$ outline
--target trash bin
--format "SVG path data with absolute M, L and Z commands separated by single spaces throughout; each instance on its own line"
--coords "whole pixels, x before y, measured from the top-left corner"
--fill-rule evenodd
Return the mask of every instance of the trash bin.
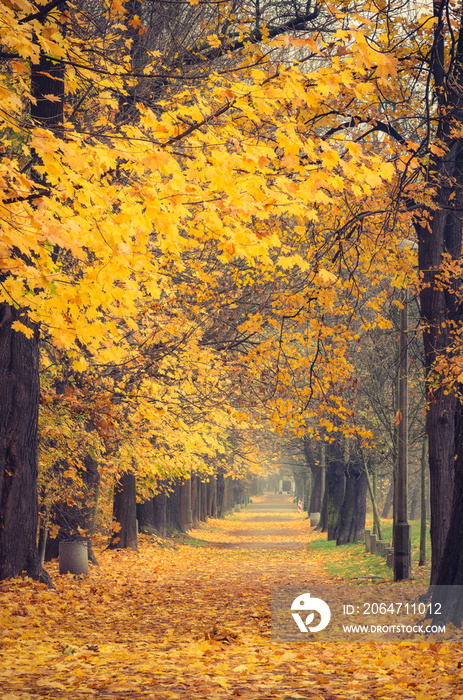
M 81 541 L 63 541 L 59 543 L 59 575 L 68 573 L 75 574 L 88 574 L 88 546 L 86 541 L 79 540 Z

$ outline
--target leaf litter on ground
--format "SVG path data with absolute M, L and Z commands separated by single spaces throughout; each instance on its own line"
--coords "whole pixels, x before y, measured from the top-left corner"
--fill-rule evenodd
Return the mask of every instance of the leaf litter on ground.
M 461 645 L 451 643 L 409 642 L 308 642 L 297 645 L 271 640 L 270 586 L 306 586 L 312 582 L 331 584 L 336 580 L 327 575 L 325 565 L 330 552 L 310 548 L 309 544 L 327 536 L 311 528 L 308 520 L 294 511 L 262 510 L 266 503 L 279 497 L 262 496 L 258 518 L 252 507 L 225 520 L 210 519 L 206 525 L 189 533 L 206 546 L 195 547 L 177 543 L 176 548 L 159 546 L 159 540 L 141 535 L 139 551 L 96 549 L 101 567 L 91 567 L 89 576 L 58 575 L 57 561 L 46 565 L 57 587 L 54 591 L 26 577 L 0 583 L 0 684 L 2 700 L 62 699 L 66 700 L 134 698 L 193 700 L 206 698 L 256 700 L 312 700 L 406 698 L 421 700 L 448 698 L 463 700 Z M 392 583 L 380 583 L 383 595 L 395 595 Z

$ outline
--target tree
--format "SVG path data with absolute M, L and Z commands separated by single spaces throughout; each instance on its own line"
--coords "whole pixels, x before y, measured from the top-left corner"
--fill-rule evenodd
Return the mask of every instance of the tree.
M 110 548 L 130 548 L 136 550 L 138 549 L 138 539 L 136 509 L 136 487 L 135 474 L 132 472 L 125 472 L 116 483 L 114 491 L 113 514 L 114 529 L 110 544 Z
M 41 568 L 37 548 L 38 508 L 38 437 L 39 373 L 39 330 L 37 324 L 28 319 L 29 304 L 17 310 L 14 296 L 1 304 L 2 318 L 0 326 L 0 341 L 2 348 L 0 355 L 0 392 L 6 399 L 2 407 L 2 456 L 0 464 L 0 579 L 13 576 L 25 570 L 32 576 L 51 584 L 50 576 Z M 39 41 L 30 45 L 36 57 L 32 64 L 30 79 L 30 119 L 39 129 L 45 126 L 55 133 L 62 128 L 64 83 L 62 66 L 58 66 L 46 56 L 43 46 Z M 38 155 L 33 152 L 31 176 L 37 188 L 48 188 L 47 174 Z M 49 10 L 44 9 L 43 13 L 39 12 L 23 20 L 36 19 L 45 33 Z M 18 246 L 13 255 L 28 264 L 30 251 Z M 7 282 L 12 270 L 7 270 L 2 276 L 2 283 Z M 23 329 L 23 333 L 15 332 L 18 327 Z M 53 7 L 64 3 L 53 2 Z
M 345 474 L 346 470 L 344 445 L 339 435 L 338 438 L 329 443 L 326 452 L 326 483 L 325 494 L 322 513 L 322 529 L 327 532 L 328 540 L 337 540 L 338 536 L 340 517 L 345 497 Z
M 434 24 L 431 48 L 429 52 L 429 75 L 433 82 L 436 125 L 434 144 L 426 179 L 431 188 L 432 202 L 429 212 L 429 223 L 416 222 L 419 245 L 419 266 L 424 278 L 420 294 L 422 315 L 425 322 L 424 339 L 427 379 L 429 455 L 431 486 L 432 583 L 449 584 L 463 584 L 462 510 L 463 460 L 462 408 L 457 384 L 449 391 L 446 386 L 433 386 L 433 375 L 437 357 L 442 353 L 452 352 L 455 329 L 461 329 L 462 309 L 459 296 L 460 282 L 459 273 L 462 243 L 463 170 L 462 165 L 463 143 L 459 130 L 462 118 L 463 64 L 463 9 L 450 19 L 448 14 L 449 3 L 434 4 Z
M 364 540 L 365 534 L 366 501 L 367 489 L 367 479 L 364 461 L 359 453 L 361 448 L 357 448 L 357 450 L 352 450 L 345 468 L 345 488 L 343 501 L 336 530 L 336 541 L 337 545 L 341 545 L 353 542 Z

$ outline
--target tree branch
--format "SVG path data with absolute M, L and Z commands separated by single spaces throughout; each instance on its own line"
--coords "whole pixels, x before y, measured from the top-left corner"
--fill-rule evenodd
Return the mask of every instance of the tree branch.
M 205 60 L 213 60 L 227 54 L 243 48 L 248 44 L 255 44 L 260 42 L 264 37 L 264 33 L 258 27 L 245 38 L 239 41 L 226 43 L 220 47 L 214 48 L 203 54 L 200 46 L 193 52 L 195 57 L 187 58 L 182 60 L 182 65 L 194 65 L 200 63 Z M 321 9 L 317 5 L 314 10 L 308 11 L 302 15 L 297 15 L 290 20 L 274 27 L 268 27 L 265 33 L 265 37 L 272 38 L 291 31 L 298 31 L 306 29 L 307 23 L 317 18 Z
M 330 129 L 324 134 L 323 138 L 328 138 L 338 131 L 355 127 L 361 124 L 367 124 L 371 126 L 370 132 L 373 131 L 380 131 L 390 136 L 400 143 L 406 146 L 407 140 L 393 127 L 386 123 L 375 120 L 364 119 L 358 116 L 353 116 L 350 120 Z
M 51 0 L 48 4 L 44 6 L 37 12 L 33 14 L 27 16 L 19 20 L 19 24 L 23 24 L 32 21 L 36 19 L 41 20 L 45 18 L 52 10 L 61 5 L 65 4 L 68 0 Z

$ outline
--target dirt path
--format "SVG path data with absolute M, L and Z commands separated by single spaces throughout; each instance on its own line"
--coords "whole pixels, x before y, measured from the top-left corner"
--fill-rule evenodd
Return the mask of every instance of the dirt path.
M 307 547 L 307 522 L 303 522 L 303 528 L 301 529 L 302 516 L 298 514 L 292 498 L 288 495 L 272 494 L 266 494 L 261 496 L 255 496 L 245 510 L 236 515 L 239 524 L 236 529 L 232 527 L 227 529 L 227 536 L 231 538 L 230 541 L 211 542 L 206 533 L 201 530 L 201 536 L 214 545 L 222 549 L 281 550 L 302 550 Z
M 204 525 L 198 530 L 191 533 L 193 537 L 197 536 L 209 545 L 234 550 L 254 550 L 258 552 L 264 550 L 277 550 L 282 553 L 289 552 L 284 558 L 292 563 L 296 569 L 301 563 L 292 550 L 296 549 L 302 552 L 306 551 L 311 540 L 318 539 L 323 536 L 311 529 L 306 514 L 299 514 L 290 496 L 277 494 L 266 494 L 254 498 L 247 508 L 230 516 L 224 521 L 212 521 L 212 526 Z M 247 564 L 252 566 L 252 553 L 249 553 Z
M 192 534 L 190 544 L 166 549 L 142 537 L 139 552 L 99 551 L 101 567 L 92 569 L 88 577 L 58 576 L 56 563 L 48 567 L 58 588 L 54 592 L 28 580 L 18 579 L 0 584 L 0 700 L 94 700 L 150 699 L 155 700 L 234 700 L 320 700 L 404 698 L 427 700 L 447 698 L 463 700 L 459 650 L 443 645 L 358 644 L 322 643 L 285 644 L 271 639 L 270 587 L 294 585 L 306 587 L 314 581 L 328 581 L 321 555 L 306 548 L 321 535 L 311 530 L 308 520 L 298 515 L 289 498 L 273 495 L 256 500 L 249 508 L 223 521 L 214 520 Z

